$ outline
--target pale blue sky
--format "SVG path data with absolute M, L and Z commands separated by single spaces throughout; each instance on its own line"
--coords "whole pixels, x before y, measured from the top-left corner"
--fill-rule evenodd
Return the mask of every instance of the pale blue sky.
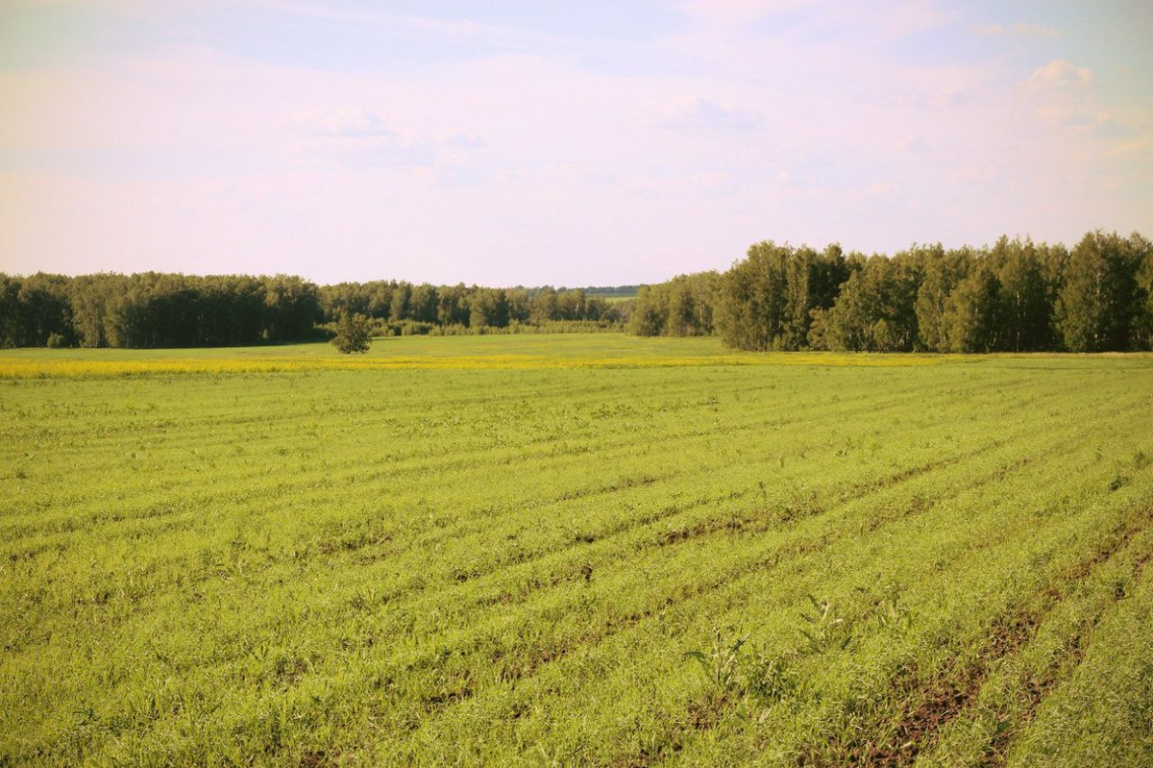
M 321 282 L 393 278 L 444 283 L 589 285 L 660 281 L 682 272 L 726 268 L 759 239 L 893 253 L 915 242 L 982 245 L 1005 233 L 1070 244 L 1091 228 L 1153 234 L 1153 6 L 1145 1 L 1019 2 L 728 0 L 633 0 L 570 2 L 323 2 L 319 0 L 159 1 L 113 0 L 5 0 L 0 18 L 0 271 L 15 273 L 161 270 L 194 273 L 294 273 Z

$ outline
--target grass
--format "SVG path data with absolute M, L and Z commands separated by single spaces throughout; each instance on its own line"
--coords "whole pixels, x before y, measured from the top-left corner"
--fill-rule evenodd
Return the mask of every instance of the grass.
M 365 355 L 337 355 L 328 344 L 305 344 L 223 349 L 143 350 L 38 349 L 0 351 L 0 379 L 79 377 L 203 373 L 217 374 L 387 370 L 456 370 L 678 367 L 690 366 L 779 365 L 884 366 L 936 364 L 945 358 L 916 355 L 852 355 L 832 353 L 800 353 L 749 355 L 728 350 L 715 338 L 673 339 L 665 338 L 645 339 L 619 334 L 567 334 L 557 338 L 549 335 L 429 337 L 417 336 L 376 339 L 371 350 Z
M 966 356 L 733 355 L 712 341 L 591 336 L 388 338 L 363 357 L 338 356 L 328 345 L 181 351 L 9 351 L 0 355 L 0 727 L 0 764 L 351 765 L 355 764 L 650 765 L 1147 765 L 1153 755 L 1150 555 L 1153 541 L 1153 356 Z
M 602 299 L 609 304 L 616 304 L 625 302 L 636 299 L 638 295 L 637 293 L 627 294 L 603 294 L 594 292 L 588 295 L 591 298 L 598 298 Z

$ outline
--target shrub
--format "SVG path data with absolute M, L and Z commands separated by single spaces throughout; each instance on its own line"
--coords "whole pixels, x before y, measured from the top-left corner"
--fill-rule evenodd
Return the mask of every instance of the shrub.
M 332 342 L 340 352 L 346 354 L 367 352 L 371 344 L 371 336 L 368 319 L 364 315 L 343 313 L 337 324 L 335 337 Z

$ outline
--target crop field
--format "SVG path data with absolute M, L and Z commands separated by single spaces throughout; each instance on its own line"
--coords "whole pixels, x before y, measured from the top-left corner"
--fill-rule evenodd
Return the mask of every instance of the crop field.
M 23 378 L 121 377 L 125 376 L 192 373 L 213 374 L 388 370 L 421 370 L 617 368 L 753 365 L 891 366 L 936 364 L 945 358 L 934 356 L 829 355 L 821 353 L 791 353 L 787 355 L 752 355 L 725 349 L 713 338 L 655 338 L 642 341 L 620 334 L 523 335 L 513 339 L 497 336 L 378 339 L 374 353 L 362 356 L 337 355 L 329 345 L 318 344 L 228 349 L 136 350 L 115 349 L 27 350 L 0 352 L 0 379 Z
M 329 345 L 175 351 L 13 350 L 0 355 L 0 766 L 51 765 L 999 766 L 1149 766 L 1153 757 L 1153 356 L 975 356 L 732 354 L 711 339 L 652 339 L 599 335 L 387 339 L 362 357 L 339 356 Z

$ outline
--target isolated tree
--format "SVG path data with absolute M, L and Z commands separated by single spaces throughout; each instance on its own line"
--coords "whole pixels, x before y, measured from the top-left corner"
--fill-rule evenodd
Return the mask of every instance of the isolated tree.
M 358 313 L 352 314 L 344 312 L 337 324 L 337 335 L 331 342 L 342 354 L 363 353 L 369 350 L 371 343 L 371 336 L 368 317 Z

